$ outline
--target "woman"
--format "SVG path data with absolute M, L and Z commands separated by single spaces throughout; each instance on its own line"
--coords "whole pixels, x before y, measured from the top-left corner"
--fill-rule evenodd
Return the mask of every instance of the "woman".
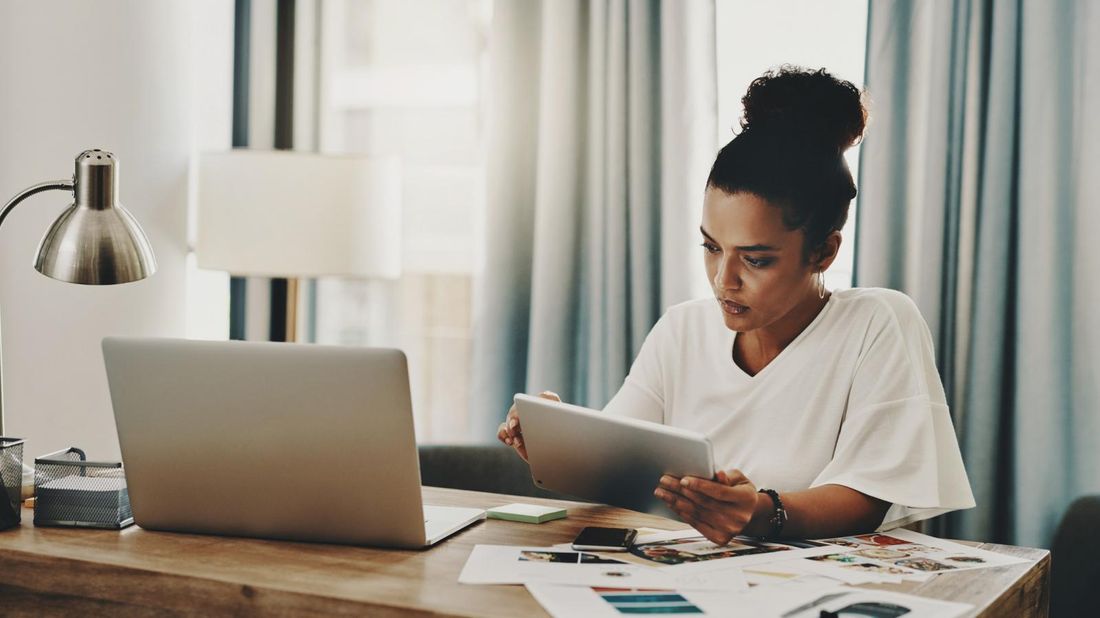
M 742 131 L 718 153 L 707 182 L 701 226 L 704 263 L 715 297 L 672 306 L 650 332 L 624 383 L 604 411 L 695 430 L 710 437 L 719 471 L 713 479 L 663 477 L 654 492 L 677 514 L 713 542 L 726 545 L 737 534 L 776 537 L 824 538 L 893 527 L 974 504 L 934 360 L 930 333 L 912 300 L 897 291 L 869 288 L 829 292 L 822 276 L 836 257 L 855 186 L 842 154 L 861 137 L 867 119 L 858 88 L 825 72 L 785 67 L 754 80 L 743 99 Z M 514 407 L 498 431 L 498 437 L 527 458 Z

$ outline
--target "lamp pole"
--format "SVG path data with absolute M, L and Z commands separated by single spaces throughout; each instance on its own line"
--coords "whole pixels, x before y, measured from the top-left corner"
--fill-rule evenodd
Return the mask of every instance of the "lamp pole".
M 8 201 L 0 212 L 0 227 L 13 208 L 24 200 L 38 193 L 53 190 L 64 190 L 73 191 L 76 183 L 72 180 L 56 180 L 36 184 L 21 191 Z M 4 435 L 4 394 L 2 374 L 3 374 L 2 358 L 0 358 L 0 435 Z M 2 341 L 2 334 L 0 334 L 0 341 Z

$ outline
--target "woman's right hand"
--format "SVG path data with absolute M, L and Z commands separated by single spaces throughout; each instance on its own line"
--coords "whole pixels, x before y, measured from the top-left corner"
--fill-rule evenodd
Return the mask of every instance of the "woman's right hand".
M 510 409 L 505 420 L 498 428 L 497 439 L 505 444 L 511 446 L 524 461 L 527 461 L 527 454 L 520 424 L 516 408 L 514 403 Z M 549 400 L 561 402 L 561 398 L 556 394 L 549 391 L 543 391 L 538 396 Z

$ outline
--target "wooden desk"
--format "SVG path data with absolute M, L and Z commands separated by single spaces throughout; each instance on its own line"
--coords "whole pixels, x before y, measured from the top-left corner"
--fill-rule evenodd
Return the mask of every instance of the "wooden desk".
M 536 526 L 488 519 L 425 551 L 392 550 L 153 532 L 133 526 L 121 532 L 62 528 L 34 528 L 32 510 L 23 510 L 23 525 L 0 533 L 0 612 L 6 616 L 85 613 L 97 615 L 234 614 L 417 616 L 543 616 L 547 615 L 522 586 L 473 586 L 457 584 L 457 577 L 475 543 L 550 545 L 570 541 L 584 525 L 633 526 L 678 529 L 683 526 L 664 519 L 608 507 L 433 488 L 424 488 L 426 503 L 487 508 L 518 500 L 567 506 L 570 517 Z M 976 604 L 976 615 L 1046 616 L 1049 590 L 1049 551 L 987 544 L 982 547 L 1031 559 L 1033 563 L 937 576 L 926 582 L 883 586 L 887 589 Z

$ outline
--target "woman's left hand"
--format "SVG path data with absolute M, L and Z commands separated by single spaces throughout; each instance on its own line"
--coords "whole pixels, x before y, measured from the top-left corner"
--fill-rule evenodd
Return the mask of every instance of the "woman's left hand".
M 691 525 L 709 540 L 719 545 L 728 544 L 732 538 L 740 534 L 752 519 L 757 503 L 757 487 L 737 469 L 726 471 L 719 471 L 712 480 L 695 477 L 680 478 L 667 475 L 662 477 L 654 495 L 661 499 L 687 523 Z

